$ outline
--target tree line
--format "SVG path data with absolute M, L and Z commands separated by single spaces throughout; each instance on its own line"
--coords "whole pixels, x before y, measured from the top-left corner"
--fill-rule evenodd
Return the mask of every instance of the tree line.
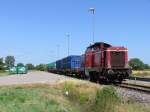
M 15 66 L 15 57 L 13 56 L 8 56 L 4 58 L 2 56 L 0 59 L 0 71 L 10 70 L 8 69 Z M 47 69 L 47 65 L 45 64 L 40 64 L 35 66 L 31 63 L 25 64 L 21 63 L 17 63 L 16 67 L 17 66 L 25 66 L 29 69 L 27 70 L 35 70 L 46 71 Z
M 149 64 L 144 63 L 143 61 L 138 58 L 133 58 L 129 60 L 129 64 L 132 68 L 134 70 L 141 70 L 150 69 L 150 68 Z

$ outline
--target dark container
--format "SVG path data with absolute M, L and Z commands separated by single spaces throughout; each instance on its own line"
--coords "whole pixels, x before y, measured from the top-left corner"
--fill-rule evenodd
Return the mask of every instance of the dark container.
M 56 60 L 56 68 L 58 69 L 62 69 L 63 67 L 62 60 L 58 60 L 57 62 Z

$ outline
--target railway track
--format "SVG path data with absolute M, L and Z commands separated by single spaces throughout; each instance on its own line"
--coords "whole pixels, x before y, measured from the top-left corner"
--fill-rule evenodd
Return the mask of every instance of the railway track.
M 116 84 L 114 85 L 122 88 L 124 88 L 129 89 L 137 91 L 146 93 L 150 94 L 150 86 L 145 85 L 135 84 L 131 83 L 133 84 L 124 82 L 121 84 Z
M 127 79 L 132 80 L 136 80 L 141 81 L 150 82 L 150 78 L 137 77 L 130 77 Z

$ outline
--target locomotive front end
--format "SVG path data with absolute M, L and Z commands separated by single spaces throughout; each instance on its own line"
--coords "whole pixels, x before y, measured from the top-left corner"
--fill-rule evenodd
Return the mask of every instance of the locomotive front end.
M 121 47 L 109 47 L 108 49 L 107 47 L 106 54 L 106 62 L 107 72 L 108 76 L 109 76 L 114 79 L 116 79 L 120 81 L 121 81 L 126 78 L 129 77 L 130 73 L 131 75 L 131 69 L 128 64 L 128 52 L 127 48 Z

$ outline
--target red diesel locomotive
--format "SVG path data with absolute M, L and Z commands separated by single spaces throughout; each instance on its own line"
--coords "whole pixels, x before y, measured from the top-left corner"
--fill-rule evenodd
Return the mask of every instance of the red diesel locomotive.
M 85 52 L 86 53 L 82 55 L 81 60 L 81 72 L 83 76 L 83 73 L 86 77 L 90 78 L 90 80 L 95 82 L 100 81 L 112 82 L 117 81 L 121 82 L 122 80 L 127 78 L 130 74 L 131 73 L 131 69 L 128 65 L 128 52 L 127 48 L 121 47 L 115 47 L 110 45 L 106 43 L 100 42 L 94 44 L 89 46 Z
M 122 82 L 122 80 L 128 78 L 131 73 L 131 69 L 128 65 L 128 52 L 127 48 L 121 47 L 115 47 L 110 45 L 106 43 L 100 42 L 98 42 L 94 44 L 89 46 L 86 50 L 85 52 L 86 53 L 81 56 L 69 56 L 60 60 L 56 61 L 53 65 L 57 65 L 47 70 L 50 72 L 51 72 L 68 75 L 71 76 L 75 76 L 79 78 L 89 78 L 91 81 L 96 82 L 100 82 L 102 81 L 106 83 L 110 83 L 115 82 L 117 81 Z

